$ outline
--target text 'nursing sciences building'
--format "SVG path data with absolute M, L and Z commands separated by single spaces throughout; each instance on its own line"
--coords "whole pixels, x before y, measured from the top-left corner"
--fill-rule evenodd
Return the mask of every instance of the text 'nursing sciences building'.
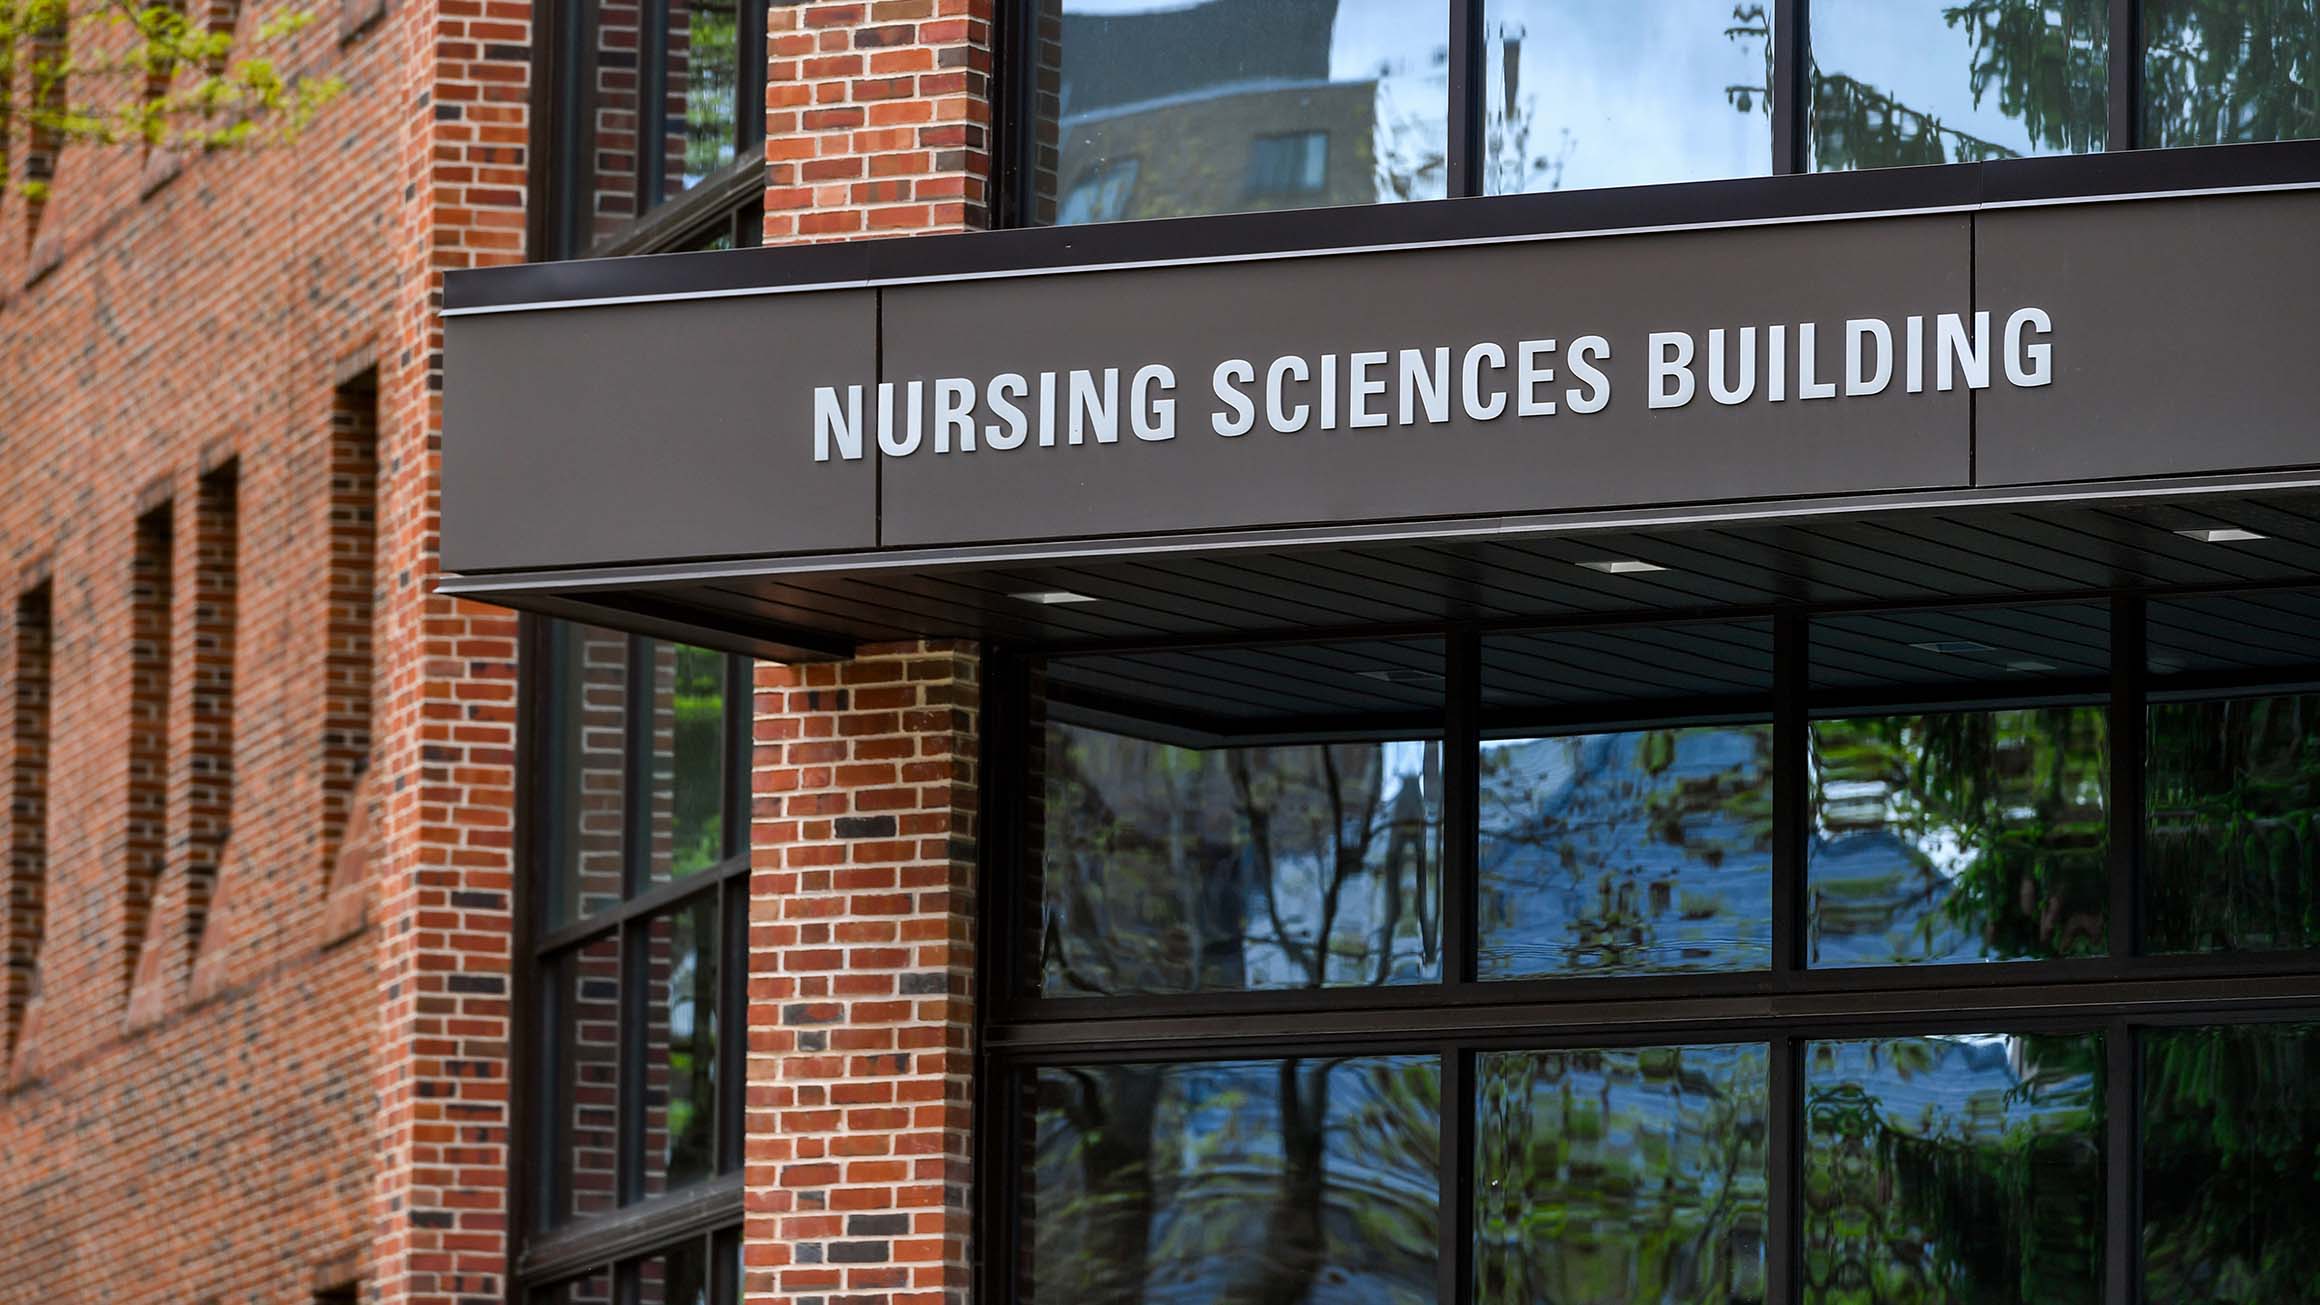
M 772 7 L 768 44 L 763 179 L 733 190 L 731 125 L 637 133 L 625 100 L 694 95 L 633 55 L 759 35 L 754 13 L 616 29 L 611 6 L 572 5 L 537 66 L 565 172 L 534 218 L 541 252 L 618 252 L 638 195 L 727 185 L 736 222 L 697 196 L 645 229 L 710 252 L 456 271 L 446 281 L 441 589 L 527 611 L 513 1270 L 526 1300 L 906 1302 L 2283 1302 L 2320 1291 L 2320 274 L 2320 15 L 2303 0 L 1823 0 L 1758 4 L 1544 0 L 876 0 Z

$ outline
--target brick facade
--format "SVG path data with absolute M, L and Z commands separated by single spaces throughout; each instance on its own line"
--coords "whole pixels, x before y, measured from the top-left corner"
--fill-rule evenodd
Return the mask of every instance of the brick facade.
M 518 626 L 510 613 L 435 595 L 443 271 L 523 256 L 533 15 L 528 0 L 393 0 L 318 9 L 293 58 L 348 85 L 295 145 L 183 158 L 37 142 L 8 163 L 48 190 L 0 205 L 0 614 L 0 668 L 9 676 L 7 889 L 0 921 L 0 1304 L 121 1300 L 305 1302 L 359 1278 L 369 1302 L 500 1301 L 509 1291 Z M 744 1283 L 747 1298 L 950 1303 L 967 1298 L 979 666 L 971 648 L 873 648 L 846 665 L 758 668 L 748 975 Z M 766 235 L 775 242 L 967 229 L 989 220 L 991 0 L 776 4 L 768 28 Z M 578 1164 L 577 1201 L 609 1202 L 609 1152 Z M 288 0 L 264 0 L 226 18 L 249 30 Z M 573 1133 L 604 1128 L 584 1094 Z

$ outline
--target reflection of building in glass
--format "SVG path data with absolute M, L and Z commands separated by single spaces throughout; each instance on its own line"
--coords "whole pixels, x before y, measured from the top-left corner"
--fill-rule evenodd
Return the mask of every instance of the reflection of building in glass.
M 1351 7 L 1340 0 L 1214 0 L 1188 7 L 1129 13 L 1062 13 L 1058 28 L 1058 90 L 1052 106 L 1059 138 L 1055 170 L 1038 178 L 1040 208 L 1051 202 L 1060 224 L 1276 208 L 1352 204 L 1439 195 L 1443 187 L 1445 73 L 1440 64 L 1405 75 L 1399 59 L 1366 59 L 1345 29 Z

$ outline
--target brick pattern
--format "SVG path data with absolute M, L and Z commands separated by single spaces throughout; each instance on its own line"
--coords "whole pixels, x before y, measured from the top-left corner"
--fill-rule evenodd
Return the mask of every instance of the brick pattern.
M 8 894 L 0 918 L 5 940 L 0 959 L 0 1079 L 5 1079 L 34 988 L 45 920 L 52 611 L 51 589 L 45 582 L 26 592 L 15 604 L 13 623 L 12 694 L 14 710 L 9 750 Z
M 183 814 L 173 822 L 185 829 L 183 956 L 172 960 L 171 969 L 182 968 L 187 980 L 200 949 L 233 816 L 234 675 L 238 623 L 239 465 L 230 463 L 200 478 L 192 541 L 192 639 L 184 662 L 190 724 L 183 763 L 174 769 L 182 790 L 172 798 Z
M 990 223 L 989 167 L 992 115 L 993 0 L 813 0 L 771 9 L 769 20 L 765 217 L 766 244 L 904 235 L 987 227 Z
M 417 110 L 402 119 L 393 342 L 382 355 L 379 402 L 376 636 L 372 727 L 383 864 L 373 867 L 380 984 L 372 1272 L 379 1305 L 441 1305 L 502 1298 L 508 1289 L 511 1000 L 517 621 L 510 612 L 437 595 L 443 325 L 438 310 L 444 270 L 520 260 L 524 237 L 532 8 L 528 0 L 414 0 L 397 8 L 399 52 L 418 92 Z
M 867 648 L 851 663 L 758 668 L 746 1104 L 744 1292 L 747 1301 L 839 1301 L 868 1305 L 959 1305 L 969 1297 L 970 1160 L 979 663 L 970 649 L 948 644 Z
M 356 799 L 357 784 L 370 763 L 373 705 L 378 456 L 377 372 L 370 370 L 334 388 L 328 445 L 328 613 L 322 753 L 322 862 L 332 888 L 340 887 L 335 872 Z

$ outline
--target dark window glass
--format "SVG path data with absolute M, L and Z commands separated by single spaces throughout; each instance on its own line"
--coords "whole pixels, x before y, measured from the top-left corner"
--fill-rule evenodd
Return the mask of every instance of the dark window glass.
M 1818 720 L 1811 727 L 1813 829 L 1808 861 L 1810 961 L 1819 967 L 2025 959 L 2097 954 L 2107 946 L 2107 712 L 2097 708 L 2049 708 Z
M 547 725 L 550 884 L 549 925 L 561 925 L 615 905 L 622 898 L 627 812 L 625 801 L 629 638 L 626 634 L 559 622 L 552 635 L 552 710 Z
M 1708 1305 L 1764 1301 L 1768 1236 L 1768 1051 L 1753 1044 L 1487 1053 L 1478 1058 L 1476 1217 L 1476 1300 L 1484 1305 L 1524 1305 L 1542 1301 L 1610 1305 L 1639 1301 Z
M 1033 220 L 1063 223 L 1432 198 L 1446 194 L 1448 98 L 1448 5 L 1407 0 L 1043 0 L 1039 30 L 1040 59 L 1049 69 L 1039 94 Z
M 1045 734 L 1044 850 L 1045 936 L 1039 960 L 1049 994 L 1182 992 L 1385 985 L 1435 981 L 1440 978 L 1441 756 L 1438 740 L 1308 745 L 1192 748 L 1052 721 Z
M 1291 1301 L 1317 1305 L 1393 1305 L 1437 1300 L 1440 1071 L 1433 1057 L 1312 1057 L 1211 1063 L 1089 1065 L 1036 1071 L 1033 1148 L 1026 1195 L 1028 1226 L 1019 1299 L 1046 1305 Z
M 710 1265 L 706 1243 L 696 1240 L 641 1260 L 635 1267 L 638 1305 L 710 1305 Z
M 2101 1035 L 1967 1035 L 1808 1043 L 1805 1066 L 1806 1110 L 1803 1182 L 1804 1300 L 1811 1305 L 1861 1305 L 1889 1301 L 1969 1301 L 1981 1305 L 2060 1305 L 2101 1299 L 2104 1193 Z
M 1767 968 L 1771 953 L 1772 732 L 1769 725 L 1737 725 L 1490 741 L 1484 744 L 1480 763 L 1479 972 L 1486 979 L 1594 972 L 1628 974 Z
M 548 1143 L 557 1160 L 556 1203 L 550 1222 L 608 1211 L 618 1203 L 617 1167 L 620 962 L 618 936 L 607 935 L 564 954 L 558 964 L 558 1007 L 550 1012 L 550 1030 L 561 1046 L 556 1117 L 550 1121 Z
M 2155 1302 L 2195 1301 L 2240 1304 L 2320 1300 L 2320 1091 L 2320 1025 L 2273 1024 L 2145 1031 L 2141 1041 L 2142 1249 L 2145 1299 Z
M 2141 22 L 2144 43 L 2142 78 L 2142 144 L 2146 146 L 2193 146 L 2320 137 L 2320 5 L 2313 0 L 2143 0 Z
M 715 897 L 703 895 L 677 910 L 653 917 L 645 931 L 646 1023 L 644 1033 L 644 1195 L 650 1196 L 706 1178 L 716 1173 L 717 1049 L 720 1030 L 717 999 L 720 944 Z
M 1485 193 L 1502 194 L 1763 175 L 1772 171 L 1770 0 L 1487 0 L 1483 35 L 1486 82 L 1481 170 Z
M 2149 708 L 2146 750 L 2145 947 L 2153 953 L 2320 948 L 2320 696 L 2298 695 L 2159 704 Z
M 1962 162 L 2045 154 L 2097 152 L 2106 147 L 2110 0 L 1814 0 L 1810 8 L 1809 147 L 1813 169 L 1832 170 Z
M 693 874 L 717 864 L 724 856 L 728 740 L 726 736 L 727 655 L 686 645 L 652 644 L 650 727 L 652 731 L 651 814 L 654 837 L 649 879 L 654 884 Z

